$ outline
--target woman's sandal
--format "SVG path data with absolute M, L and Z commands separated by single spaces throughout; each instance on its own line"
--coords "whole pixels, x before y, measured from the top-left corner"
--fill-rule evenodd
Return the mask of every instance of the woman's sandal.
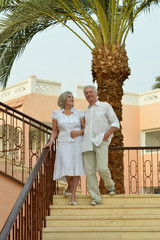
M 70 205 L 77 205 L 77 202 L 73 201 L 72 202 L 71 200 Z
M 69 192 L 68 192 L 64 191 L 63 195 L 64 197 L 68 197 L 72 194 Z

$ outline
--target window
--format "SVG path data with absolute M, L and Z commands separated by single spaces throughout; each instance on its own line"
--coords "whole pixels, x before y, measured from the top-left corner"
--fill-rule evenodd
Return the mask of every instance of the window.
M 146 132 L 145 134 L 145 145 L 148 146 L 160 146 L 160 130 L 157 130 L 155 131 Z
M 160 146 L 160 129 L 155 129 L 157 130 L 151 130 L 141 131 L 141 144 L 142 146 L 151 147 L 156 146 Z M 146 153 L 151 151 L 149 149 L 145 151 Z

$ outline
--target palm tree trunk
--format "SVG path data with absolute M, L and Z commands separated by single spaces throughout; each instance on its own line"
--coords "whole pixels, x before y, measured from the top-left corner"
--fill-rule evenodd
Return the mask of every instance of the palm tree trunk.
M 93 81 L 96 81 L 98 86 L 98 96 L 100 101 L 105 101 L 109 103 L 113 108 L 120 122 L 122 121 L 122 103 L 123 89 L 122 87 L 124 82 L 130 74 L 130 69 L 128 66 L 128 58 L 125 49 L 114 45 L 112 49 L 105 47 L 102 49 L 94 50 L 93 54 L 92 65 L 92 71 Z M 124 193 L 124 179 L 123 156 L 123 151 L 119 150 L 114 151 L 109 151 L 109 167 L 111 171 L 112 177 L 115 183 L 115 186 L 117 190 L 117 193 Z M 123 147 L 123 138 L 122 131 L 121 127 L 119 130 L 115 132 L 114 136 L 110 145 L 111 146 Z M 105 188 L 103 180 L 101 178 L 99 187 L 101 193 L 104 194 L 107 192 L 107 189 Z

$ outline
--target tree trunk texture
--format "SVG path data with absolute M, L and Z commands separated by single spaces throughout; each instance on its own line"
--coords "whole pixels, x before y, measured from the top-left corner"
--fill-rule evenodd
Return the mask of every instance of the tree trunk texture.
M 123 89 L 122 87 L 124 82 L 130 74 L 130 69 L 128 65 L 128 58 L 125 49 L 118 46 L 114 45 L 111 50 L 106 47 L 102 48 L 104 49 L 99 48 L 98 50 L 94 50 L 93 54 L 92 65 L 92 70 L 93 82 L 97 81 L 98 89 L 98 96 L 100 101 L 107 102 L 112 106 L 121 124 L 122 118 L 122 103 Z M 123 155 L 123 150 L 115 150 L 117 151 L 109 150 L 109 167 L 111 172 L 112 178 L 115 183 L 115 186 L 118 194 L 121 194 L 125 192 L 124 187 L 124 178 Z M 115 132 L 113 137 L 110 146 L 119 147 L 123 147 L 123 141 L 122 128 L 121 128 Z M 106 194 L 108 191 L 104 185 L 102 178 L 99 186 L 101 194 Z

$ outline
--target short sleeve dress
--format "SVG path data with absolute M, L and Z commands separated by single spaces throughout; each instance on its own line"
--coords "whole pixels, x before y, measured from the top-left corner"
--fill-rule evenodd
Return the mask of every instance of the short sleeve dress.
M 64 114 L 64 109 L 56 110 L 52 113 L 52 119 L 58 120 L 57 121 L 59 131 L 57 144 L 56 155 L 54 170 L 53 179 L 56 180 L 65 180 L 65 176 L 82 176 L 85 174 L 83 158 L 82 157 L 82 135 L 75 137 L 77 138 L 72 138 L 69 133 L 73 130 L 81 130 L 81 118 L 84 118 L 84 114 L 81 110 L 77 110 L 73 108 L 71 110 L 72 114 L 68 116 Z

